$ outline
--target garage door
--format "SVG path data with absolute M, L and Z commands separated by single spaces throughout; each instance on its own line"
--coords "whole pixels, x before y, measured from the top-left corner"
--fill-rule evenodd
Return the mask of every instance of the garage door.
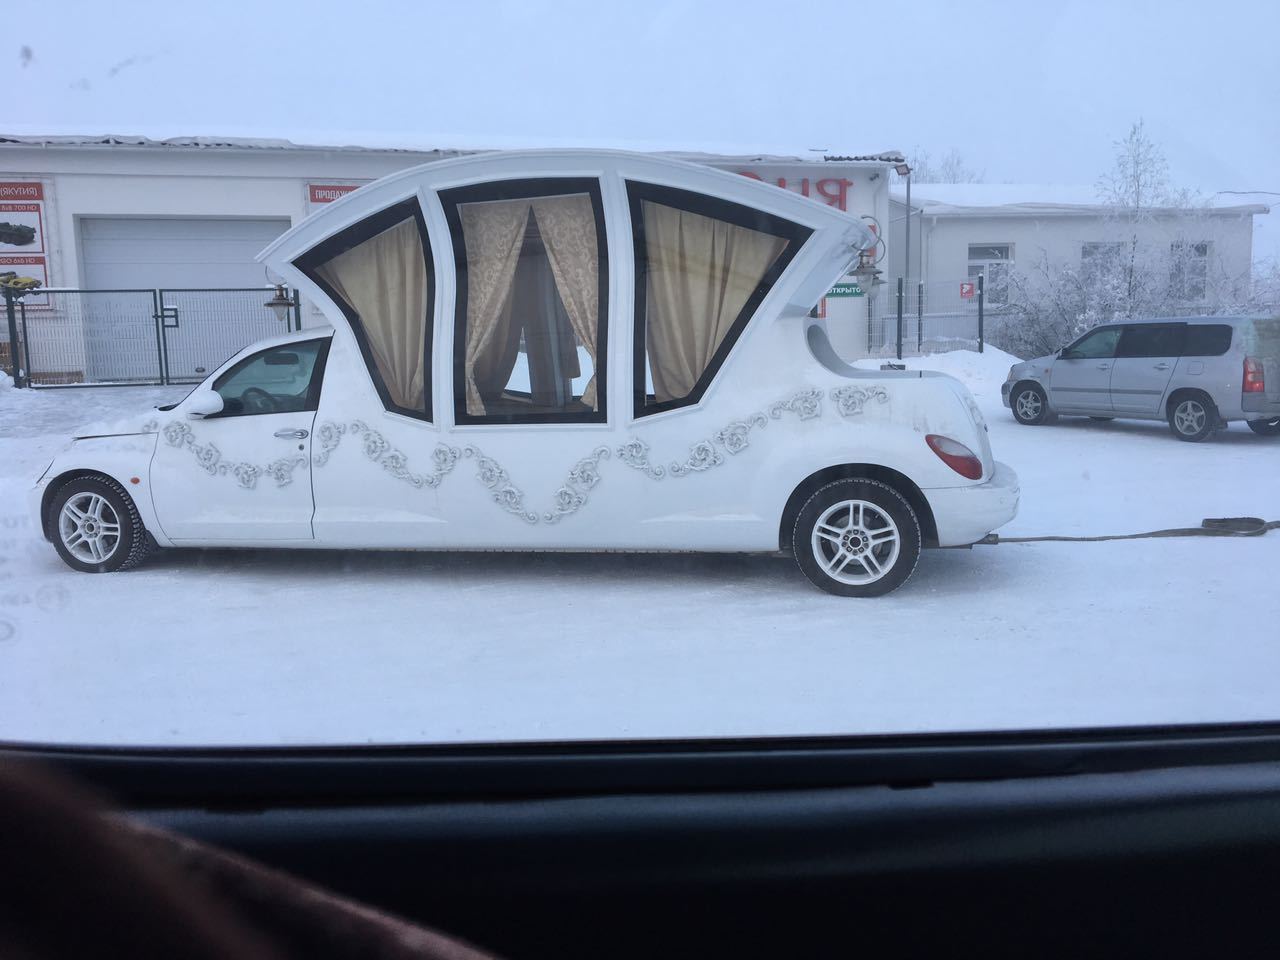
M 93 290 L 213 290 L 250 288 L 237 293 L 165 293 L 166 321 L 158 341 L 152 296 L 136 294 L 80 294 L 85 343 L 85 375 L 89 381 L 130 381 L 156 377 L 158 368 L 172 381 L 196 380 L 242 346 L 285 329 L 263 305 L 267 294 L 264 269 L 253 257 L 290 226 L 288 219 L 139 218 L 82 218 L 80 222 L 81 260 L 85 288 Z
M 289 227 L 288 219 L 139 218 L 82 218 L 80 222 L 81 252 L 84 286 L 90 289 L 153 288 L 261 287 L 266 284 L 263 266 L 254 262 L 254 256 Z

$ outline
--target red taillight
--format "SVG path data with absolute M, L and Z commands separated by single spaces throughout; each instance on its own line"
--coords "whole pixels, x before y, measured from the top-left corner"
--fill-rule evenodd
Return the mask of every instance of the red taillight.
M 1243 393 L 1265 393 L 1265 378 L 1263 365 L 1260 359 L 1253 357 L 1246 357 L 1244 361 L 1243 382 Z
M 969 479 L 977 480 L 982 477 L 983 467 L 979 458 L 966 446 L 948 437 L 930 434 L 925 437 L 926 442 L 936 455 L 957 473 Z

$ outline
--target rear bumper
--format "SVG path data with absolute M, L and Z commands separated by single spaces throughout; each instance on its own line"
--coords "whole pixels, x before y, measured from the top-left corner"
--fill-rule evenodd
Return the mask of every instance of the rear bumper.
M 1280 415 L 1280 399 L 1269 398 L 1266 394 L 1254 393 L 1241 393 L 1241 407 L 1247 419 L 1269 419 Z
M 1014 518 L 1019 505 L 1020 491 L 1017 475 L 1008 465 L 996 461 L 993 475 L 983 483 L 965 487 L 927 489 L 922 491 L 930 504 L 937 529 L 939 546 L 961 546 L 974 543 Z

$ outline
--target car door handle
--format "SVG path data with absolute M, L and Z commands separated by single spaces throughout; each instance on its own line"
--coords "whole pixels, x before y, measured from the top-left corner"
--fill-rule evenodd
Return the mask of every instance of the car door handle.
M 305 429 L 283 429 L 275 432 L 274 435 L 276 438 L 287 439 L 304 439 L 309 436 L 309 431 Z
M 1100 370 L 1106 370 L 1110 368 L 1110 364 L 1106 363 L 1100 363 L 1097 368 Z
M 1154 365 L 1154 369 L 1162 371 L 1169 369 L 1170 364 L 1162 362 Z

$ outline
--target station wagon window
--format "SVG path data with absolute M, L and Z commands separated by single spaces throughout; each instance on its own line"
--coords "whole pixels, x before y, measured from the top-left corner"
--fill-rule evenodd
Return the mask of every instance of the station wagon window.
M 599 183 L 593 179 L 563 178 L 496 182 L 444 191 L 440 196 L 450 228 L 458 276 L 454 360 L 454 396 L 456 421 L 461 424 L 493 423 L 602 422 L 606 419 L 607 295 L 608 263 Z
M 425 223 L 417 200 L 409 200 L 376 214 L 324 242 L 298 260 L 295 264 L 335 302 L 350 324 L 378 394 L 387 410 L 426 420 L 431 420 L 431 312 L 434 299 L 434 282 Z
M 1224 355 L 1230 347 L 1232 336 L 1232 328 L 1225 324 L 1192 324 L 1187 326 L 1187 336 L 1183 355 L 1190 357 L 1210 357 Z
M 1065 350 L 1063 355 L 1065 359 L 1105 359 L 1114 358 L 1122 327 L 1104 327 L 1089 332 Z
M 261 351 L 239 362 L 215 381 L 212 388 L 223 398 L 224 409 L 217 417 L 230 417 L 317 410 L 324 363 L 329 343 L 328 337 L 304 342 L 286 344 Z
M 1163 324 L 1136 324 L 1125 328 L 1120 340 L 1116 356 L 1120 358 L 1149 358 L 1164 357 L 1168 358 L 1181 356 L 1185 339 L 1186 325 L 1181 323 Z
M 810 229 L 745 206 L 685 191 L 628 181 L 636 266 L 634 370 L 634 414 L 638 417 L 698 402 L 758 307 L 810 234 Z

